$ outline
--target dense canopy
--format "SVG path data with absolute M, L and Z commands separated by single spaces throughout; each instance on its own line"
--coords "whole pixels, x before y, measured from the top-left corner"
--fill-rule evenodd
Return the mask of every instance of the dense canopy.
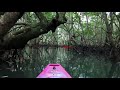
M 43 45 L 46 46 L 55 46 L 60 47 L 64 45 L 70 46 L 74 46 L 75 47 L 71 49 L 73 49 L 78 53 L 84 53 L 84 51 L 88 52 L 89 51 L 95 53 L 93 52 L 98 52 L 107 55 L 110 59 L 111 61 L 115 63 L 120 61 L 119 54 L 120 56 L 120 13 L 118 12 L 0 12 L 0 60 L 1 64 L 7 62 L 5 61 L 14 62 L 10 59 L 12 56 L 12 60 L 16 60 L 15 56 L 19 54 L 18 51 L 21 50 L 26 50 L 28 46 L 33 47 L 38 47 Z M 68 47 L 66 48 L 70 48 L 72 47 Z

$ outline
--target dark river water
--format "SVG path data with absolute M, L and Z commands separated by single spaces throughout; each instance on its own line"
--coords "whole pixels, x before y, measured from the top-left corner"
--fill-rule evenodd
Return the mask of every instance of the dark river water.
M 70 50 L 69 50 L 62 48 L 39 48 L 33 49 L 26 48 L 25 51 L 24 56 L 26 60 L 25 59 L 24 63 L 20 64 L 17 65 L 18 68 L 13 71 L 2 71 L 0 72 L 0 76 L 5 76 L 9 78 L 36 78 L 39 73 L 42 72 L 42 71 L 48 64 L 53 63 L 58 63 L 62 65 L 65 69 L 71 76 L 73 78 L 109 78 L 107 77 L 115 78 L 119 78 L 120 76 L 120 74 L 119 65 L 112 65 L 110 61 L 105 58 L 105 57 L 100 55 L 90 54 L 84 55 L 80 53 L 78 54 L 77 52 Z

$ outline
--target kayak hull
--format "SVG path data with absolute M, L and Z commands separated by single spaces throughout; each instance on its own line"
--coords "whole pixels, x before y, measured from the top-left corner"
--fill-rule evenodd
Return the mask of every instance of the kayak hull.
M 48 64 L 46 67 L 36 78 L 72 78 L 60 64 Z

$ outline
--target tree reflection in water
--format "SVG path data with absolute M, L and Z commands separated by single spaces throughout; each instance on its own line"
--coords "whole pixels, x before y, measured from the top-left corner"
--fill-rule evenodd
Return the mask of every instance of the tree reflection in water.
M 110 61 L 108 60 L 103 56 L 99 55 L 95 55 L 91 54 L 85 55 L 79 54 L 71 50 L 67 50 L 62 48 L 45 48 L 47 47 L 41 48 L 31 48 L 31 50 L 28 46 L 25 50 L 24 55 L 25 60 L 24 64 L 17 66 L 20 68 L 15 72 L 14 73 L 13 71 L 11 75 L 9 71 L 6 75 L 10 76 L 11 77 L 18 77 L 36 78 L 39 73 L 50 63 L 58 63 L 62 65 L 70 75 L 74 78 L 101 78 L 116 77 L 120 77 L 119 69 L 119 64 L 115 65 L 112 65 Z M 3 76 L 3 73 L 2 74 Z

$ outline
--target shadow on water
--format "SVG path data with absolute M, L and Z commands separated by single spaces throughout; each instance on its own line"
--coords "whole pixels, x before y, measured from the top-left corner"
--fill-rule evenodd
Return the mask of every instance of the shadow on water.
M 43 47 L 39 48 L 33 48 L 27 47 L 25 48 L 24 57 L 25 61 L 22 65 L 18 65 L 19 68 L 15 71 L 11 72 L 12 71 L 0 71 L 0 76 L 4 76 L 7 77 L 7 76 L 11 78 L 36 78 L 39 73 L 50 63 L 58 63 L 62 65 L 70 75 L 74 78 L 101 78 L 116 77 L 120 77 L 120 72 L 119 74 L 120 67 L 119 69 L 119 64 L 111 64 L 111 62 L 105 57 L 101 55 L 95 55 L 91 53 L 92 54 L 85 55 L 79 54 L 71 50 L 69 50 L 61 48 L 47 48 Z
M 120 63 L 119 62 L 117 63 L 113 63 L 107 77 L 110 78 L 120 78 L 120 71 L 119 73 L 120 69 Z

